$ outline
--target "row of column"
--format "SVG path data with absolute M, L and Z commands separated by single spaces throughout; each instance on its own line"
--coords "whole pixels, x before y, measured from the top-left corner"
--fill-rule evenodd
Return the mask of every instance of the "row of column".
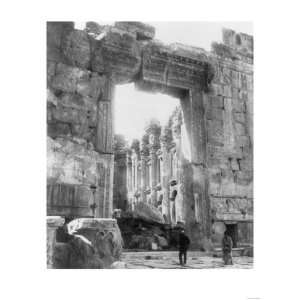
M 175 182 L 175 187 L 171 187 L 174 191 L 178 183 L 178 159 L 180 150 L 181 130 L 181 123 L 175 120 L 176 126 L 161 128 L 160 124 L 151 123 L 146 129 L 146 133 L 139 142 L 134 142 L 127 154 L 127 187 L 129 195 L 129 200 L 133 209 L 135 204 L 140 201 L 146 202 L 157 207 L 169 222 L 176 223 L 176 218 L 172 216 L 172 212 L 175 208 L 175 199 L 171 199 L 171 195 L 172 191 L 170 187 L 170 182 Z

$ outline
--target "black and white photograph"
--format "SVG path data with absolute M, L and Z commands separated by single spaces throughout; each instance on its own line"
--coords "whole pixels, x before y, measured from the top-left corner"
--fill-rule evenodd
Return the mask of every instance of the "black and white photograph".
M 236 22 L 231 25 L 246 32 L 229 28 L 231 23 L 187 22 L 161 22 L 151 24 L 133 21 L 118 21 L 107 24 L 92 22 L 47 22 L 47 268 L 83 269 L 156 268 L 161 269 L 252 268 L 254 248 L 253 235 L 253 40 L 251 23 Z M 181 43 L 187 39 L 195 44 Z M 212 40 L 216 35 L 220 40 Z
M 291 0 L 284 1 L 156 0 L 85 0 L 20 1 L 12 0 L 1 5 L 1 81 L 1 195 L 0 298 L 6 300 L 97 300 L 168 300 L 299 300 L 298 280 L 300 267 L 298 255 L 299 246 L 299 120 L 300 102 L 298 98 L 300 52 L 298 2 Z

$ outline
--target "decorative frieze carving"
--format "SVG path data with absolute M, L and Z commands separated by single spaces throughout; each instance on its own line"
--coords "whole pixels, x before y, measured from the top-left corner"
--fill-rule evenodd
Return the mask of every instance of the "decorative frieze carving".
M 207 57 L 203 52 L 201 55 L 201 59 L 197 59 L 191 58 L 191 52 L 189 51 L 182 52 L 177 50 L 173 45 L 166 46 L 157 42 L 150 42 L 143 50 L 143 60 L 142 75 L 144 80 L 159 83 L 168 86 L 179 87 L 177 88 L 188 89 L 196 85 L 206 89 L 213 76 L 213 71 L 210 67 Z

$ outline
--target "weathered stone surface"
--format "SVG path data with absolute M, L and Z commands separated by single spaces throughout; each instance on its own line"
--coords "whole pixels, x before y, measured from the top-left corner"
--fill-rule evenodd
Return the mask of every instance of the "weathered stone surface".
M 119 228 L 115 219 L 89 219 L 81 218 L 71 221 L 68 225 L 70 234 L 74 235 L 74 239 L 71 240 L 70 247 L 73 250 L 72 255 L 77 254 L 77 257 L 71 258 L 70 267 L 87 268 L 95 267 L 96 268 L 109 268 L 114 261 L 119 261 L 122 251 L 122 246 L 123 242 Z M 78 252 L 81 253 L 82 260 L 78 260 Z
M 118 234 L 114 229 L 114 225 L 109 226 L 108 224 L 105 225 L 105 229 L 98 225 L 96 229 L 85 224 L 84 227 L 84 235 L 80 235 L 75 232 L 69 235 L 69 240 L 65 243 L 56 243 L 54 251 L 53 264 L 54 268 L 65 269 L 92 269 L 115 268 L 120 268 L 125 267 L 123 263 L 119 261 L 113 262 L 118 259 L 119 259 L 121 254 L 120 247 L 122 243 Z M 109 219 L 105 219 L 102 223 L 108 223 Z M 101 238 L 98 237 L 100 232 Z M 97 219 L 98 223 L 101 219 Z M 111 232 L 107 233 L 108 229 Z M 73 224 L 69 225 L 73 227 Z
M 219 146 L 223 146 L 224 144 L 224 125 L 222 121 L 218 120 L 213 120 L 215 121 L 209 120 L 208 120 L 206 126 L 207 124 L 208 143 L 210 143 L 212 145 Z
M 56 231 L 58 227 L 63 225 L 64 223 L 64 218 L 63 218 L 59 216 L 47 216 L 47 268 L 54 268 L 54 250 L 56 243 Z
M 236 198 L 228 195 L 228 197 L 221 196 L 219 197 L 211 197 L 211 203 L 212 207 L 216 212 L 216 219 L 223 220 L 227 220 L 244 221 L 253 219 L 253 208 L 252 199 L 247 197 L 241 198 Z
M 105 266 L 104 263 L 96 253 L 94 248 L 91 244 L 89 240 L 82 236 L 78 235 L 73 237 L 68 243 L 57 243 L 55 248 L 54 261 L 54 267 L 57 269 L 102 269 L 109 266 Z
M 147 203 L 142 202 L 138 202 L 134 209 L 134 214 L 139 218 L 141 218 L 149 221 L 153 221 L 159 223 L 163 223 L 165 222 L 162 215 L 156 207 Z
M 70 32 L 74 30 L 74 23 L 72 22 L 47 22 L 47 60 L 54 61 L 59 61 L 61 62 L 65 60 L 65 58 L 61 50 L 62 50 L 61 44 L 64 37 L 66 35 Z
M 74 30 L 69 33 L 63 40 L 62 45 L 62 51 L 66 58 L 68 63 L 71 65 L 77 66 L 83 68 L 88 68 L 90 64 L 91 53 L 90 42 L 87 33 L 83 31 L 79 30 Z
M 196 85 L 200 85 L 205 89 L 210 82 L 213 76 L 213 71 L 209 66 L 207 56 L 202 52 L 199 53 L 194 51 L 182 49 L 179 44 L 175 44 L 167 46 L 156 42 L 149 42 L 143 49 L 143 58 L 142 75 L 144 80 L 157 83 L 163 85 L 186 89 L 191 88 Z
M 153 39 L 155 34 L 155 28 L 152 26 L 144 23 L 138 22 L 115 22 L 115 27 L 129 32 L 135 34 L 137 40 L 146 40 Z
M 49 79 L 48 87 L 47 108 L 48 135 L 54 138 L 64 136 L 81 138 L 96 146 L 97 128 L 98 124 L 101 120 L 98 119 L 98 103 L 99 97 L 106 95 L 106 78 L 95 73 L 85 70 L 59 63 L 54 67 L 54 73 Z
M 104 32 L 106 27 L 104 26 L 102 26 L 95 22 L 86 22 L 85 29 L 86 32 L 90 35 L 96 39 Z
M 110 28 L 101 41 L 95 41 L 93 48 L 93 56 L 91 64 L 91 70 L 98 72 L 106 72 L 113 79 L 115 83 L 124 83 L 132 81 L 139 71 L 141 66 L 141 46 L 133 36 L 127 32 L 116 28 Z
M 113 134 L 112 129 L 113 131 L 112 108 L 112 103 L 108 101 L 99 101 L 98 104 L 98 118 L 97 116 L 98 122 L 97 126 L 96 147 L 97 151 L 101 152 L 102 153 L 112 153 L 113 151 Z
M 141 199 L 155 204 L 160 217 L 165 221 L 186 221 L 185 227 L 199 248 L 211 234 L 211 205 L 213 197 L 242 199 L 246 196 L 252 204 L 253 164 L 252 160 L 253 130 L 253 38 L 249 36 L 225 30 L 223 34 L 224 44 L 214 44 L 210 53 L 198 48 L 179 44 L 165 45 L 157 41 L 153 41 L 154 31 L 150 26 L 137 22 L 118 22 L 113 26 L 100 26 L 90 21 L 87 25 L 85 31 L 75 30 L 72 23 L 50 22 L 47 27 L 47 51 L 48 55 L 47 76 L 48 95 L 47 104 L 48 135 L 52 141 L 49 149 L 48 190 L 48 205 L 50 214 L 85 216 L 112 216 L 113 156 L 112 140 L 113 134 L 113 110 L 112 103 L 114 84 L 133 82 L 141 89 L 153 92 L 161 92 L 180 98 L 182 108 L 183 120 L 181 124 L 170 122 L 170 131 L 174 139 L 170 144 L 163 140 L 160 154 L 152 149 L 151 165 L 147 165 L 143 149 L 143 170 L 137 169 L 145 178 L 139 181 L 143 187 L 143 191 L 139 190 L 137 182 L 130 195 L 135 205 L 143 192 Z M 213 215 L 227 220 L 241 214 L 230 210 L 224 211 L 222 205 L 215 205 L 216 213 Z M 147 187 L 146 181 L 147 166 L 152 174 Z M 251 230 L 247 227 L 240 231 L 242 236 L 246 236 Z M 182 140 L 187 141 L 188 149 L 182 150 Z M 78 239 L 78 247 L 88 250 Z M 170 162 L 160 162 L 160 157 Z M 159 166 L 163 172 L 158 174 Z M 134 154 L 139 157 L 139 150 Z M 173 169 L 169 173 L 166 168 Z M 246 239 L 252 238 L 250 233 Z M 93 193 L 91 187 L 96 187 Z
M 233 48 L 237 49 L 246 54 L 246 53 L 253 54 L 253 37 L 244 33 L 237 33 L 234 31 L 230 29 L 224 28 L 223 31 L 223 43 Z
M 58 63 L 55 68 L 55 74 L 51 83 L 52 88 L 60 91 L 72 93 L 77 93 L 83 96 L 86 96 L 97 99 L 105 85 L 105 78 L 100 76 L 97 74 L 84 69 L 79 68 L 60 63 Z
M 100 154 L 89 148 L 89 145 L 83 140 L 67 140 L 64 138 L 58 138 L 55 140 L 48 138 L 47 145 L 47 153 L 48 157 L 47 162 L 47 182 L 48 186 L 47 199 L 48 215 L 62 215 L 93 216 L 93 211 L 90 206 L 96 203 L 95 216 L 108 217 L 112 216 L 112 191 L 110 187 L 112 179 L 110 175 L 113 167 L 113 157 L 104 154 Z M 95 186 L 95 193 L 94 195 L 91 186 Z

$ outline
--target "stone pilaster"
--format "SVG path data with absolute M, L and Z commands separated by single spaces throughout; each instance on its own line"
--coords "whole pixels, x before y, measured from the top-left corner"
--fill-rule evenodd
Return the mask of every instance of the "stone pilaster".
M 99 100 L 98 103 L 97 129 L 96 136 L 96 150 L 101 153 L 113 153 L 113 102 L 114 86 L 111 80 L 107 79 L 105 83 L 104 88 L 103 94 Z
M 190 94 L 186 102 L 182 100 L 184 119 L 185 119 L 191 145 L 191 171 L 187 167 L 186 178 L 191 177 L 192 182 L 193 196 L 187 198 L 194 203 L 186 203 L 186 217 L 191 233 L 192 238 L 196 241 L 203 241 L 204 238 L 210 238 L 211 234 L 210 202 L 208 192 L 208 175 L 206 154 L 207 140 L 207 136 L 205 120 L 204 97 L 207 97 L 202 90 L 195 88 L 190 91 Z M 200 214 L 199 218 L 200 220 L 200 224 L 196 223 L 195 213 L 189 208 L 195 204 L 195 197 L 200 200 L 196 201 L 200 206 L 196 209 Z
M 54 268 L 53 259 L 54 253 L 54 249 L 56 242 L 56 232 L 57 228 L 63 225 L 65 221 L 63 217 L 57 216 L 47 216 L 47 268 L 49 269 Z
M 132 168 L 133 186 L 133 201 L 134 203 L 138 202 L 136 201 L 138 197 L 136 196 L 140 193 L 139 189 L 138 180 L 138 166 L 140 158 L 140 142 L 137 140 L 133 140 L 131 147 L 132 151 Z
M 147 188 L 147 162 L 149 155 L 149 137 L 146 133 L 142 138 L 141 143 L 141 152 L 140 150 L 141 156 L 141 200 L 144 202 L 146 202 L 146 194 L 145 192 Z
M 132 178 L 132 159 L 131 154 L 132 156 L 131 150 L 128 150 L 127 155 L 127 184 L 128 198 L 130 209 L 132 206 L 132 200 L 133 188 L 132 183 L 133 185 Z
M 111 218 L 113 211 L 113 182 L 114 154 L 102 154 L 103 161 L 101 163 L 97 163 L 98 178 L 97 181 L 95 195 L 94 194 L 95 200 L 95 212 L 94 216 L 97 218 Z
M 170 170 L 171 170 L 170 162 L 168 152 L 172 142 L 172 135 L 171 131 L 168 127 L 164 127 L 162 131 L 161 138 L 160 136 L 162 155 L 162 189 L 163 197 L 162 210 L 162 214 L 166 216 L 167 220 L 167 222 L 171 223 L 170 209 L 169 192 L 169 182 L 171 178 Z

